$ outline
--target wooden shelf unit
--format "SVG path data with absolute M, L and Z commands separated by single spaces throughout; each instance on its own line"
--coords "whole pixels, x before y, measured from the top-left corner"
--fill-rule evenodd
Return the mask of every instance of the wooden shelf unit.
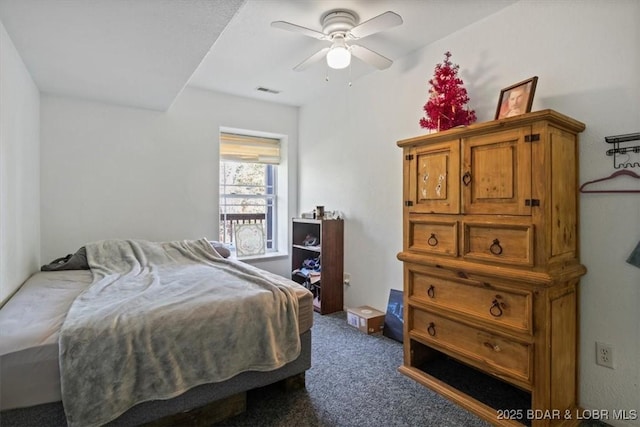
M 323 315 L 343 310 L 344 303 L 343 292 L 344 244 L 344 221 L 340 219 L 308 219 L 292 218 L 292 227 L 291 270 L 301 269 L 304 259 L 320 257 L 321 271 L 319 286 L 319 298 L 314 301 L 314 309 Z M 319 244 L 311 247 L 302 244 L 308 234 L 319 238 Z M 292 279 L 297 280 L 292 273 Z

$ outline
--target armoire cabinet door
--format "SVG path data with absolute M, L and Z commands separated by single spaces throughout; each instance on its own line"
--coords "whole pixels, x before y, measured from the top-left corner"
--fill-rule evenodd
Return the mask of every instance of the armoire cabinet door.
M 526 137 L 530 134 L 530 126 L 520 128 L 470 137 L 462 139 L 462 150 L 463 154 L 461 175 L 462 195 L 462 213 L 470 214 L 531 215 L 531 143 L 526 141 Z
M 410 212 L 419 213 L 460 213 L 460 194 L 459 169 L 460 165 L 459 146 L 459 139 L 453 141 L 425 146 L 412 150 L 406 161 L 410 162 L 410 168 L 408 200 L 404 201 Z

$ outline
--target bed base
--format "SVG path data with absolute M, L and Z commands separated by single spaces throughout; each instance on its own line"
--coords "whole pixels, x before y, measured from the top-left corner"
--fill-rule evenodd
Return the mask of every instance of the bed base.
M 246 408 L 247 392 L 242 392 L 216 401 L 199 408 L 173 415 L 168 416 L 145 424 L 141 427 L 157 427 L 190 426 L 208 426 L 218 423 L 245 412 Z
M 305 371 L 311 367 L 311 329 L 301 335 L 301 353 L 297 359 L 274 371 L 262 372 L 254 371 L 242 373 L 224 382 L 198 386 L 172 399 L 145 402 L 135 406 L 107 425 L 111 427 L 146 425 L 156 427 L 183 425 L 210 425 L 239 414 L 246 410 L 246 391 L 276 383 L 280 383 L 286 390 L 293 390 L 305 387 Z M 184 417 L 179 419 L 173 417 Z
M 185 412 L 168 416 L 163 418 L 143 425 L 142 427 L 173 427 L 179 425 L 200 426 L 209 426 L 226 420 L 242 413 L 246 411 L 247 403 L 247 392 L 242 392 L 237 394 L 212 402 L 204 406 Z M 277 383 L 283 391 L 288 391 L 298 390 L 305 387 L 305 373 L 303 372 L 281 380 Z

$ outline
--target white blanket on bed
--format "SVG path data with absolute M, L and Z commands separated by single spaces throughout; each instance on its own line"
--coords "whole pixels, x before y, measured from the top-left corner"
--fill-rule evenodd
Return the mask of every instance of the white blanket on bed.
M 129 240 L 107 240 L 86 245 L 88 261 L 94 277 L 93 284 L 73 302 L 60 333 L 60 365 L 63 402 L 69 426 L 97 426 L 112 420 L 137 403 L 149 400 L 172 398 L 199 384 L 222 381 L 248 370 L 265 371 L 277 369 L 299 356 L 298 303 L 294 290 L 285 281 L 279 282 L 257 268 L 220 257 L 205 238 L 200 240 L 157 243 Z

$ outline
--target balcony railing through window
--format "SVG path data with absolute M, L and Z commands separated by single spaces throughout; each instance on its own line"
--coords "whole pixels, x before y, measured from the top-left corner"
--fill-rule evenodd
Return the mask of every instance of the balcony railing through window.
M 234 244 L 234 237 L 235 225 L 240 224 L 263 224 L 265 227 L 265 232 L 267 237 L 266 246 L 267 249 L 271 249 L 273 245 L 272 231 L 268 221 L 266 221 L 266 214 L 262 213 L 227 213 L 229 214 L 220 213 L 220 235 L 225 237 L 222 240 L 226 243 Z

